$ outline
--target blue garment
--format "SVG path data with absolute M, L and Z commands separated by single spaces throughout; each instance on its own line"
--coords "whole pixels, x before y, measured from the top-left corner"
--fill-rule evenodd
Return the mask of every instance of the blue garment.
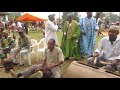
M 87 34 L 85 35 L 84 35 L 81 33 L 80 36 L 80 41 L 81 55 L 85 56 L 83 55 L 89 55 L 89 56 L 93 55 L 93 52 L 95 44 L 96 39 L 97 31 L 99 28 L 95 18 L 93 17 L 92 16 L 89 20 L 86 16 L 85 18 L 80 18 L 80 21 L 79 21 L 81 32 L 86 32 L 85 33 Z

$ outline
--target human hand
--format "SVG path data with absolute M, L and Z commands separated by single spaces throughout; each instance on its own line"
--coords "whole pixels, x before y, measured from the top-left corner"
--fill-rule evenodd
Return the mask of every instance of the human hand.
M 86 33 L 84 32 L 81 33 L 84 35 L 86 35 Z
M 118 60 L 110 60 L 109 62 L 114 65 L 117 64 Z
M 47 66 L 49 70 L 53 68 L 55 64 L 51 63 L 47 65 Z
M 99 55 L 96 51 L 93 56 L 94 57 L 99 57 Z

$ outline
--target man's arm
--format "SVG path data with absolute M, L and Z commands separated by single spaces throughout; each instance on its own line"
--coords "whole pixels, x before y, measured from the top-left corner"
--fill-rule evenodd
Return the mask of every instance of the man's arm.
M 48 21 L 47 25 L 50 30 L 55 32 L 56 31 L 58 30 L 58 26 L 53 24 L 52 25 L 52 21 L 51 23 L 49 22 Z
M 98 46 L 96 50 L 95 49 L 94 57 L 98 57 L 102 51 L 103 45 L 103 39 L 101 39 L 98 44 Z
M 49 63 L 48 68 L 51 69 L 55 67 L 59 66 L 64 63 L 62 62 L 64 61 L 60 61 L 54 64 L 50 64 Z
M 52 69 L 53 68 L 61 65 L 62 63 L 63 65 L 64 60 L 63 53 L 61 49 L 59 49 L 58 56 L 58 62 L 54 64 L 50 64 L 48 65 L 48 69 Z
M 99 29 L 98 23 L 97 23 L 95 18 L 94 17 L 95 26 L 95 30 L 98 31 Z
M 74 38 L 78 39 L 80 35 L 80 27 L 77 22 L 76 29 L 76 30 L 74 34 L 73 33 L 73 38 Z
M 83 22 L 84 22 L 84 18 L 80 18 L 79 21 L 80 29 L 82 34 L 85 35 L 86 35 L 86 33 L 84 29 Z

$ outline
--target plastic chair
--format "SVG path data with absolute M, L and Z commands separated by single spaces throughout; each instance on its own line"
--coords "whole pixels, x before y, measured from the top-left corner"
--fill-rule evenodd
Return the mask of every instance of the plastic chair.
M 37 56 L 36 54 L 36 50 L 35 47 L 37 44 L 37 40 L 33 39 L 31 39 L 31 53 L 30 51 L 31 56 L 34 55 L 35 60 Z M 30 60 L 30 62 L 31 62 L 31 61 Z
M 26 53 L 28 61 L 28 64 L 31 65 L 31 56 L 34 55 L 35 60 L 36 58 L 36 52 L 34 50 L 35 45 L 37 45 L 37 40 L 33 39 L 31 39 L 31 44 L 30 49 L 31 47 L 31 52 Z
M 42 59 L 43 57 L 43 53 L 45 49 L 47 46 L 45 38 L 42 38 L 37 45 L 38 45 L 38 54 L 41 53 L 42 53 Z M 40 46 L 43 42 L 43 48 L 40 48 Z

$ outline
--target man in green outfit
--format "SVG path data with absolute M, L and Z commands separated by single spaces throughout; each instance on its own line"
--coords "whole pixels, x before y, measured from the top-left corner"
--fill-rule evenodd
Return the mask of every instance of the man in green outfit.
M 66 22 L 64 24 L 63 31 L 63 35 L 61 44 L 61 48 L 65 57 L 65 59 L 69 59 L 69 57 L 73 57 L 78 60 L 80 59 L 80 49 L 78 45 L 79 45 L 79 40 L 78 42 L 80 34 L 80 29 L 78 24 L 77 21 L 73 20 L 72 21 L 72 16 L 70 13 L 67 17 Z

